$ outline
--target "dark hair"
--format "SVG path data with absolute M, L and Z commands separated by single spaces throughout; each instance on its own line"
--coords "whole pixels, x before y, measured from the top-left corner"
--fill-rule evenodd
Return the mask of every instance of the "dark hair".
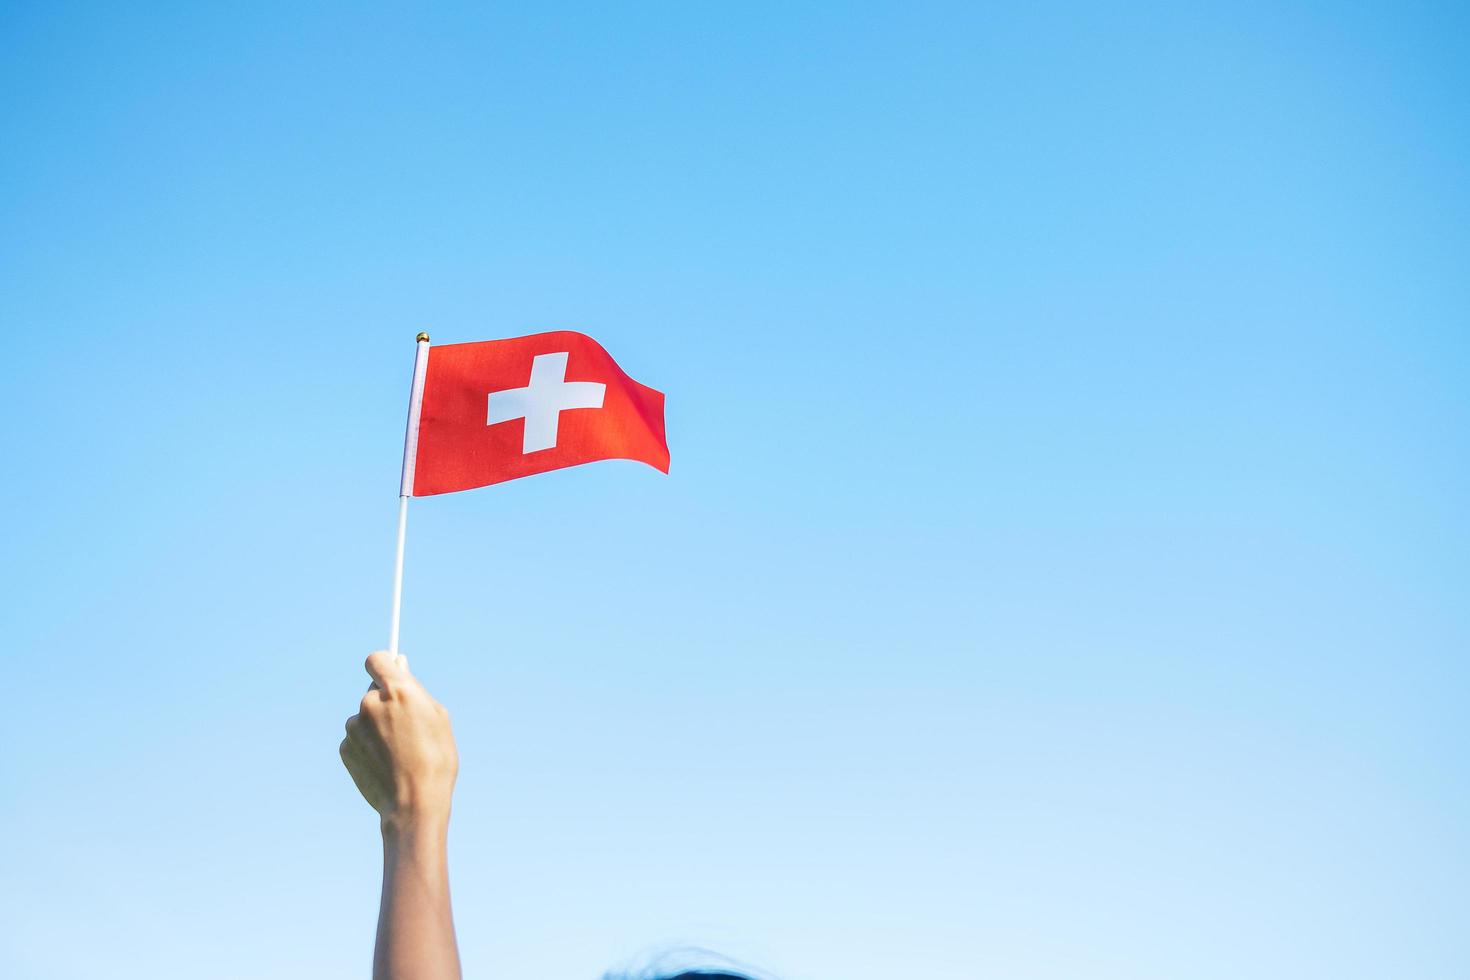
M 757 980 L 770 975 L 752 969 L 709 950 L 695 947 L 687 947 L 663 951 L 641 966 L 609 971 L 603 974 L 602 980 Z

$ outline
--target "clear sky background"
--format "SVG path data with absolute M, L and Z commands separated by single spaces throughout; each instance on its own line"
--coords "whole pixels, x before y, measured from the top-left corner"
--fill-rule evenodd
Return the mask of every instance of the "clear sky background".
M 567 328 L 595 335 L 634 377 L 666 392 L 673 472 L 604 463 L 412 505 L 403 642 L 418 673 L 454 714 L 463 762 L 450 855 L 461 945 L 469 977 L 586 980 L 669 946 L 710 946 L 783 979 L 1462 978 L 1470 971 L 1470 184 L 1470 19 L 1463 4 L 1386 3 L 1138 5 L 688 4 L 552 6 L 14 4 L 0 10 L 0 274 L 6 516 L 0 590 L 5 642 L 0 740 L 0 970 L 7 978 L 347 978 L 367 975 L 378 893 L 377 825 L 336 758 L 342 723 L 364 690 L 363 656 L 386 642 L 397 477 L 414 333 L 453 343 Z

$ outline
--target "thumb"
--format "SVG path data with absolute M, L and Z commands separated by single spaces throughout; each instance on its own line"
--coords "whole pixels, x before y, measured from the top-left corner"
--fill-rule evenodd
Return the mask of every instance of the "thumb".
M 375 686 L 384 688 L 405 682 L 411 678 L 403 658 L 384 651 L 376 651 L 368 656 L 364 665 L 366 671 L 370 676 Z

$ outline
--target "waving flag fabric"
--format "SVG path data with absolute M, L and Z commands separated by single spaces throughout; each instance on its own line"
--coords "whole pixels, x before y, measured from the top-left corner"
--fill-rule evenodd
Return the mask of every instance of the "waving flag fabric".
M 578 332 L 558 331 L 511 339 L 428 347 L 421 378 L 416 378 L 410 410 L 402 493 L 413 496 L 426 496 L 475 488 L 559 468 L 611 458 L 636 459 L 668 473 L 669 457 L 664 424 L 664 394 L 630 379 L 596 341 Z

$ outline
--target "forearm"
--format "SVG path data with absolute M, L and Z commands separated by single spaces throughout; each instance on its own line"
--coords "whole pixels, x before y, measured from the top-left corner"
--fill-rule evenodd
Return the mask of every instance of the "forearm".
M 451 912 L 447 862 L 447 814 L 444 818 L 400 823 L 383 821 L 384 863 L 383 885 L 374 961 L 374 980 L 459 980 L 461 975 Z

